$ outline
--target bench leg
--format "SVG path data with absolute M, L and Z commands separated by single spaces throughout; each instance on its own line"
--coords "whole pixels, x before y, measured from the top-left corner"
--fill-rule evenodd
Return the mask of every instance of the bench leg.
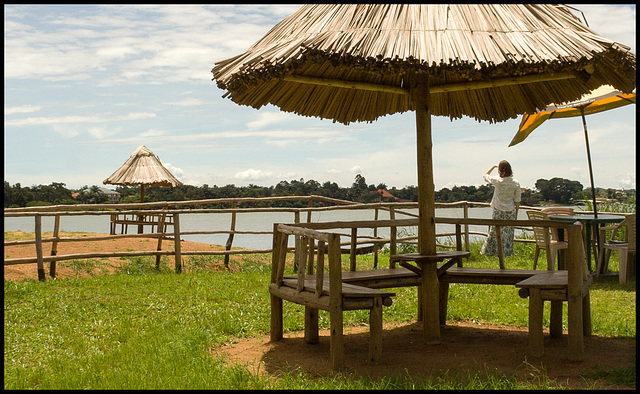
M 369 351 L 369 362 L 374 365 L 379 364 L 382 354 L 382 298 L 377 296 L 374 300 L 374 305 L 370 312 L 369 322 L 370 326 Z
M 448 304 L 449 284 L 448 282 L 439 282 L 439 317 L 440 325 L 446 325 L 447 311 Z
M 283 300 L 271 294 L 271 316 L 270 339 L 272 342 L 281 340 L 283 337 Z
M 425 344 L 432 345 L 437 345 L 441 343 L 440 335 L 439 302 L 439 282 L 435 265 L 429 264 L 423 267 L 421 280 L 422 294 L 423 302 L 421 306 L 422 314 L 424 337 Z
M 423 321 L 422 306 L 422 296 L 423 286 L 419 285 L 418 287 L 417 285 L 417 319 L 415 319 L 419 322 Z
M 319 322 L 318 309 L 312 308 L 305 306 L 305 330 L 304 337 L 306 342 L 310 344 L 315 344 L 319 342 Z
M 591 315 L 590 308 L 590 297 L 587 289 L 587 293 L 583 297 L 582 303 L 583 323 L 583 335 L 587 337 L 591 337 L 592 333 Z
M 532 288 L 529 291 L 529 334 L 528 332 L 529 349 L 530 355 L 534 357 L 542 357 L 544 352 L 543 345 L 543 301 L 540 295 L 540 289 Z
M 345 360 L 343 330 L 343 312 L 340 306 L 331 305 L 329 310 L 330 318 L 330 353 L 332 368 L 335 371 L 343 370 L 345 366 Z
M 550 301 L 551 306 L 550 309 L 550 338 L 558 338 L 562 337 L 563 332 L 562 327 L 562 317 L 563 301 Z

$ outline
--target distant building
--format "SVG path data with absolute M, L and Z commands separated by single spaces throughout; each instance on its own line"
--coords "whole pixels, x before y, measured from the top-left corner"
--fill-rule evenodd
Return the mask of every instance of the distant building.
M 386 189 L 378 189 L 376 193 L 377 193 L 377 198 L 373 201 L 376 202 L 392 202 L 398 200 L 398 198 L 389 193 Z
M 109 203 L 117 203 L 120 201 L 121 197 L 120 193 L 113 191 L 103 187 L 99 187 L 100 191 L 108 197 Z

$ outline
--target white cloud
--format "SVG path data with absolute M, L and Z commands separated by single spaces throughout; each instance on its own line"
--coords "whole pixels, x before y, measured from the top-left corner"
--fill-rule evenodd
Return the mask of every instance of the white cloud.
M 245 181 L 252 180 L 261 180 L 269 178 L 273 175 L 271 172 L 267 172 L 260 170 L 256 170 L 252 168 L 250 169 L 236 173 L 233 178 Z
M 185 98 L 179 101 L 167 102 L 163 104 L 169 105 L 182 106 L 198 106 L 203 104 L 203 100 L 195 98 L 189 97 L 190 98 Z
M 162 163 L 163 166 L 175 177 L 182 182 L 184 182 L 184 176 L 185 176 L 184 172 L 181 168 L 173 166 L 172 164 L 167 162 L 168 163 Z
M 167 134 L 165 133 L 167 132 L 163 131 L 154 129 L 150 129 L 146 131 L 141 133 L 140 133 L 139 137 L 146 137 L 144 138 L 153 137 L 159 137 Z
M 14 114 L 19 113 L 28 113 L 38 111 L 43 108 L 41 107 L 43 106 L 25 105 L 21 105 L 23 106 L 7 107 L 4 108 L 4 112 L 5 116 Z
M 41 117 L 37 117 L 9 120 L 5 120 L 5 126 L 29 126 L 53 124 L 74 123 L 95 123 L 110 122 L 116 120 L 136 120 L 152 118 L 157 115 L 153 113 L 128 113 L 130 114 L 118 115 L 103 114 L 89 115 L 71 115 L 63 116 Z
M 246 124 L 249 129 L 261 129 L 265 127 L 283 122 L 290 120 L 295 120 L 297 117 L 294 115 L 283 112 L 261 112 L 257 114 L 257 119 Z

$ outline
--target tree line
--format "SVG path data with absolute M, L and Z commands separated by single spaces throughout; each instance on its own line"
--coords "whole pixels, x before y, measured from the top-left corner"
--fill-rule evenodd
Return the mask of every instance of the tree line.
M 230 184 L 222 187 L 205 185 L 199 186 L 185 185 L 179 188 L 159 187 L 144 187 L 144 202 L 177 201 L 228 198 L 299 196 L 317 195 L 362 203 L 385 201 L 418 201 L 418 190 L 416 186 L 407 186 L 401 189 L 394 187 L 388 189 L 386 184 L 368 184 L 363 175 L 357 174 L 351 187 L 341 187 L 334 182 L 320 183 L 314 180 L 284 180 L 273 186 L 266 187 L 254 185 L 240 187 Z M 108 203 L 108 198 L 97 185 L 83 187 L 77 190 L 67 189 L 64 183 L 53 182 L 49 185 L 38 185 L 23 187 L 18 183 L 11 185 L 5 180 L 4 185 L 4 208 L 50 205 L 91 204 Z M 525 189 L 522 194 L 522 205 L 535 206 L 541 203 L 571 204 L 591 199 L 590 188 L 586 189 L 579 182 L 561 178 L 553 178 L 549 180 L 539 179 L 535 185 L 535 190 Z M 459 201 L 490 202 L 493 194 L 493 187 L 487 184 L 479 186 L 455 186 L 450 189 L 444 188 L 435 192 L 435 202 L 455 202 Z M 597 196 L 624 203 L 635 203 L 635 189 L 622 191 L 614 189 L 596 188 Z M 119 186 L 114 189 L 121 195 L 120 203 L 140 203 L 140 187 L 131 187 Z M 269 202 L 253 203 L 253 206 L 277 206 L 300 207 L 307 206 L 305 201 L 277 201 Z M 380 190 L 387 190 L 393 197 L 385 197 Z

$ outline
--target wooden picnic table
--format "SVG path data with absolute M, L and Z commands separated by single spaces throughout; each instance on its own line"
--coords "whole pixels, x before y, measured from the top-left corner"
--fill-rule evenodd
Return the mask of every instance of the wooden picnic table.
M 439 278 L 438 271 L 444 272 L 455 263 L 460 262 L 463 257 L 469 257 L 470 252 L 466 251 L 439 251 L 434 255 L 423 255 L 418 253 L 400 254 L 391 256 L 391 260 L 395 262 L 399 262 L 401 266 L 410 270 L 418 274 L 421 279 L 421 291 L 419 295 L 421 307 L 421 313 L 423 321 L 424 339 L 426 344 L 440 344 L 440 322 L 439 313 L 440 309 L 439 302 Z M 449 259 L 439 267 L 437 264 L 447 259 Z
M 598 227 L 600 224 L 613 223 L 619 223 L 623 221 L 625 217 L 624 215 L 604 214 L 598 213 L 597 217 L 593 214 L 561 215 L 549 215 L 550 220 L 565 222 L 573 222 L 578 221 L 584 224 L 585 227 L 583 236 L 588 265 L 587 265 L 589 272 L 594 272 L 591 263 L 591 256 L 593 255 L 597 264 L 598 258 L 597 254 L 600 241 L 599 238 L 599 231 Z M 562 229 L 559 229 L 559 237 L 563 237 L 563 233 Z M 597 272 L 594 274 L 602 274 L 605 272 Z

